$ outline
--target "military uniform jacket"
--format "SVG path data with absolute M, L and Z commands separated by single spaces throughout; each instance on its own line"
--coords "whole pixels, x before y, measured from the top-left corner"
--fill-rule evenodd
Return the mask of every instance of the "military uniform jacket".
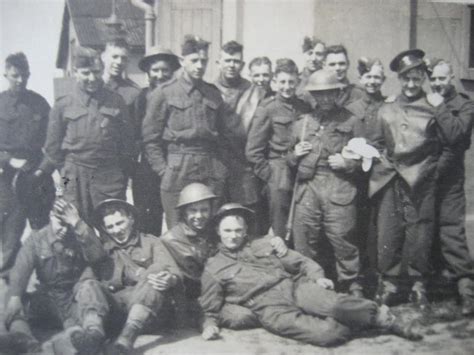
M 249 133 L 246 148 L 246 156 L 248 161 L 253 164 L 255 173 L 258 177 L 267 182 L 271 179 L 272 171 L 268 159 L 285 158 L 290 147 L 291 139 L 291 129 L 293 122 L 295 122 L 299 116 L 310 111 L 310 106 L 301 99 L 294 97 L 288 100 L 278 95 L 264 100 L 257 109 Z
M 12 158 L 26 159 L 33 167 L 41 161 L 42 156 L 41 149 L 46 138 L 46 133 L 48 122 L 48 117 L 50 106 L 44 98 L 35 92 L 28 90 L 18 94 L 8 90 L 0 93 L 0 169 Z
M 200 302 L 205 314 L 205 322 L 204 327 L 217 324 L 219 312 L 224 303 L 238 304 L 242 305 L 251 298 L 268 290 L 285 279 L 297 279 L 302 276 L 306 276 L 314 281 L 325 276 L 321 267 L 315 262 L 290 249 L 284 257 L 278 258 L 274 253 L 268 236 L 248 243 L 236 251 L 231 251 L 221 245 L 218 253 L 207 261 L 202 277 L 202 291 Z
M 446 124 L 440 127 L 445 129 L 441 133 L 441 141 L 443 144 L 443 149 L 438 162 L 438 173 L 442 176 L 452 173 L 452 169 L 459 169 L 459 167 L 464 166 L 464 152 L 470 147 L 471 141 L 472 126 L 474 121 L 474 102 L 466 95 L 462 93 L 458 93 L 453 86 L 446 93 L 444 99 L 444 103 L 440 105 L 437 111 L 438 121 Z
M 180 154 L 193 153 L 223 159 L 228 159 L 233 156 L 231 142 L 240 124 L 238 118 L 228 105 L 224 103 L 217 88 L 203 81 L 192 82 L 183 74 L 169 81 L 153 92 L 150 97 L 147 112 L 143 122 L 142 132 L 147 159 L 155 172 L 161 176 L 167 168 L 181 170 L 182 175 L 186 175 L 188 171 L 196 168 L 181 161 L 179 156 L 174 162 L 168 159 L 167 154 Z M 221 163 L 220 166 L 208 166 L 202 169 L 212 177 L 222 177 L 227 173 Z M 162 181 L 162 188 L 166 190 L 172 190 L 175 181 Z
M 344 108 L 337 108 L 323 115 L 316 112 L 303 116 L 294 124 L 291 137 L 291 142 L 292 148 L 301 141 L 307 141 L 312 144 L 312 149 L 310 153 L 298 159 L 292 150 L 287 157 L 287 162 L 290 167 L 297 167 L 297 180 L 302 181 L 311 180 L 320 170 L 331 172 L 335 179 L 335 183 L 331 184 L 332 192 L 330 195 L 333 202 L 338 204 L 345 205 L 351 203 L 354 199 L 357 193 L 355 181 L 355 175 L 359 171 L 360 161 L 348 159 L 346 159 L 347 169 L 343 171 L 330 169 L 328 162 L 328 157 L 342 152 L 344 146 L 346 146 L 350 139 L 361 136 L 361 128 L 360 120 L 350 112 Z
M 125 79 L 121 77 L 116 78 L 111 78 L 104 84 L 105 88 L 109 89 L 109 90 L 118 94 L 124 99 L 125 103 L 128 107 L 132 107 L 133 104 L 140 92 L 140 87 L 136 83 L 129 79 Z
M 50 225 L 48 225 L 39 230 L 33 230 L 30 236 L 23 245 L 16 259 L 15 264 L 10 274 L 10 294 L 13 296 L 22 296 L 26 290 L 33 271 L 35 271 L 41 288 L 49 294 L 55 294 L 72 290 L 74 286 L 80 279 L 88 263 L 94 263 L 103 257 L 101 244 L 98 238 L 87 240 L 76 238 L 76 231 L 71 232 L 75 235 L 69 235 L 64 239 L 59 239 L 54 235 Z M 75 229 L 79 230 L 84 227 L 80 222 Z M 93 273 L 88 273 L 91 277 Z
M 115 292 L 127 287 L 136 285 L 142 278 L 146 276 L 146 272 L 149 267 L 161 260 L 169 260 L 169 257 L 164 250 L 159 238 L 152 235 L 135 231 L 127 243 L 120 245 L 116 243 L 107 236 L 102 237 L 106 240 L 103 242 L 104 257 L 94 265 L 94 269 L 99 280 L 111 291 Z M 88 239 L 97 238 L 93 230 L 89 226 L 89 230 L 86 233 Z M 170 263 L 168 270 L 172 273 L 177 272 Z
M 90 95 L 77 86 L 74 93 L 58 99 L 50 114 L 47 137 L 44 149 L 46 157 L 42 164 L 42 169 L 46 170 L 61 167 L 65 160 L 88 167 L 111 166 L 122 164 L 126 165 L 134 158 L 135 152 L 133 124 L 123 100 L 120 96 L 104 88 L 100 88 L 94 95 Z
M 379 92 L 374 95 L 370 95 L 364 92 L 364 96 L 361 98 L 347 105 L 346 108 L 348 110 L 357 117 L 361 120 L 361 128 L 360 136 L 365 138 L 369 141 L 373 140 L 377 120 L 377 116 L 379 108 L 383 105 L 385 101 L 385 97 Z
M 398 173 L 412 189 L 419 183 L 423 181 L 424 177 L 434 173 L 440 150 L 439 135 L 439 127 L 435 118 L 436 110 L 426 101 L 426 96 L 423 92 L 419 97 L 410 100 L 401 95 L 392 102 L 387 102 L 379 109 L 375 137 L 373 143 L 382 153 L 381 158 L 373 167 L 369 183 L 369 196 L 372 196 L 390 181 Z
M 350 83 L 346 78 L 345 82 L 347 86 L 342 89 L 341 88 L 341 92 L 337 101 L 338 106 L 342 107 L 346 107 L 352 103 L 364 97 L 365 96 L 365 92 L 362 88 L 355 85 L 356 84 Z

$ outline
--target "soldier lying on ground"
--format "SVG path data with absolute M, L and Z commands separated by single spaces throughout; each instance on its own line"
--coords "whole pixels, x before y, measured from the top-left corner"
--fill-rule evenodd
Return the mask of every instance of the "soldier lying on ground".
M 202 336 L 207 340 L 216 338 L 219 334 L 218 315 L 224 302 L 245 306 L 254 312 L 264 328 L 276 334 L 289 337 L 316 345 L 325 346 L 334 345 L 346 341 L 354 328 L 380 328 L 411 340 L 420 340 L 421 336 L 413 331 L 410 323 L 404 326 L 396 319 L 387 306 L 378 307 L 375 302 L 349 295 L 334 292 L 332 281 L 324 277 L 323 271 L 318 264 L 296 252 L 289 250 L 282 258 L 274 254 L 267 237 L 256 240 L 248 239 L 247 231 L 254 212 L 238 204 L 226 204 L 220 208 L 213 221 L 220 239 L 219 252 L 207 262 L 202 278 L 202 294 L 200 301 L 205 313 L 205 318 Z
M 41 351 L 41 345 L 33 335 L 30 328 L 30 321 L 40 320 L 42 324 L 58 324 L 66 328 L 76 325 L 88 326 L 88 311 L 96 306 L 94 299 L 90 297 L 96 292 L 90 288 L 95 286 L 86 281 L 93 276 L 92 270 L 87 267 L 87 262 L 93 262 L 102 257 L 102 249 L 99 238 L 84 241 L 76 231 L 84 225 L 77 223 L 73 229 L 67 225 L 65 215 L 59 215 L 61 202 L 57 201 L 53 210 L 50 214 L 50 223 L 39 230 L 33 230 L 30 236 L 20 250 L 10 276 L 10 286 L 8 291 L 4 322 L 10 333 L 0 336 L 0 351 L 12 351 L 16 354 L 21 353 L 33 353 Z M 31 294 L 25 293 L 32 273 L 36 272 L 39 283 L 35 292 Z

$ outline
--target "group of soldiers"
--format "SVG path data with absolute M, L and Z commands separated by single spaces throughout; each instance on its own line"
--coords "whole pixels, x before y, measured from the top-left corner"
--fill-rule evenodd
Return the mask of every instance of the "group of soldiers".
M 213 85 L 203 80 L 208 62 L 209 42 L 190 34 L 183 39 L 180 56 L 167 49 L 153 46 L 138 65 L 148 78 L 149 87 L 141 89 L 125 75 L 130 50 L 122 37 L 110 38 L 101 54 L 90 48 L 76 47 L 71 62 L 76 85 L 50 107 L 44 98 L 26 88 L 30 72 L 24 53 L 12 54 L 6 58 L 5 75 L 11 88 L 0 94 L 0 183 L 1 275 L 8 283 L 4 322 L 9 333 L 0 335 L 0 348 L 19 353 L 99 353 L 107 339 L 113 338 L 114 354 L 129 354 L 138 335 L 160 326 L 199 326 L 206 341 L 219 337 L 219 327 L 240 328 L 260 326 L 274 333 L 317 345 L 334 345 L 348 340 L 352 330 L 375 327 L 415 341 L 422 335 L 392 314 L 389 307 L 408 299 L 423 310 L 429 306 L 426 287 L 436 265 L 441 276 L 457 283 L 463 315 L 474 314 L 474 265 L 468 250 L 465 229 L 464 155 L 470 144 L 474 105 L 464 94 L 456 92 L 451 64 L 443 59 L 426 60 L 424 51 L 416 49 L 400 52 L 389 65 L 399 75 L 400 94 L 387 98 L 380 92 L 385 79 L 383 62 L 375 58 L 358 59 L 359 87 L 346 78 L 350 63 L 344 45 L 328 45 L 316 38 L 306 37 L 303 42 L 304 69 L 300 71 L 294 61 L 283 57 L 274 64 L 266 57 L 255 57 L 248 65 L 250 82 L 241 75 L 245 65 L 242 45 L 232 40 L 221 47 L 218 61 L 219 75 Z M 64 327 L 63 331 L 41 346 L 29 327 L 46 322 Z M 39 279 L 34 295 L 26 292 L 33 270 Z M 378 275 L 374 302 L 370 290 L 370 273 Z M 32 232 L 22 246 L 20 240 L 28 218 Z M 126 190 L 130 180 L 134 204 L 126 202 Z M 57 169 L 61 182 L 55 186 L 51 175 Z M 428 95 L 422 88 L 427 77 L 432 91 Z M 162 220 L 168 229 L 163 235 Z

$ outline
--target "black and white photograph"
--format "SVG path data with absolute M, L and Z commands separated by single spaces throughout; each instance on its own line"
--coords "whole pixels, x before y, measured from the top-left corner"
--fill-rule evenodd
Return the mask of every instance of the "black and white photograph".
M 471 145 L 474 117 L 474 0 L 0 0 L 0 163 L 0 354 L 87 355 L 269 355 L 474 354 L 474 149 Z

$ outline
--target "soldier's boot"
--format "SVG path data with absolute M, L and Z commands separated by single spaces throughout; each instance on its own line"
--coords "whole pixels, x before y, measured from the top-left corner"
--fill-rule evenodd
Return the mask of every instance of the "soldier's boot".
M 95 354 L 99 352 L 105 339 L 105 335 L 102 316 L 100 316 L 96 310 L 87 310 L 84 316 L 82 328 L 75 329 L 70 335 L 71 343 L 80 353 L 89 354 Z
M 390 306 L 396 304 L 399 298 L 397 286 L 391 282 L 383 280 L 384 281 L 380 280 L 379 283 L 376 295 L 375 296 L 375 300 L 379 306 L 385 305 Z
M 26 320 L 20 319 L 16 319 L 11 323 L 9 333 L 0 335 L 0 353 L 7 352 L 5 353 L 12 352 L 16 354 L 32 354 L 41 352 L 41 343 L 32 335 L 31 330 Z
M 421 310 L 424 311 L 424 310 L 428 310 L 429 306 L 429 302 L 427 297 L 426 292 L 425 284 L 421 281 L 415 281 L 413 285 L 410 293 L 409 300 L 411 302 Z
M 396 317 L 391 311 L 389 307 L 385 305 L 383 305 L 378 308 L 377 316 L 375 322 L 376 327 L 384 330 L 390 333 L 409 340 L 416 341 L 423 339 L 422 335 L 413 328 L 415 328 L 413 322 L 409 322 L 405 324 L 401 319 Z
M 117 339 L 114 345 L 114 354 L 123 355 L 130 354 L 133 348 L 135 341 L 145 326 L 145 325 L 152 315 L 152 311 L 148 307 L 138 304 L 134 304 L 130 310 L 128 316 L 126 323 L 121 333 Z

